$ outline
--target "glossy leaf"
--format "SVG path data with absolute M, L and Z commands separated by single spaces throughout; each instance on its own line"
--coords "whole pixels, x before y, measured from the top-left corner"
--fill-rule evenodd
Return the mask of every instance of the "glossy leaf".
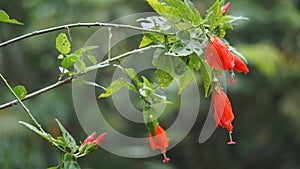
M 61 33 L 57 36 L 56 41 L 56 48 L 60 53 L 64 55 L 68 54 L 71 50 L 71 45 L 68 39 L 66 34 L 62 33 Z
M 27 91 L 25 87 L 21 85 L 19 85 L 13 88 L 14 93 L 18 96 L 19 100 L 20 98 L 21 100 L 25 98 L 27 94 Z
M 105 93 L 101 93 L 98 97 L 99 99 L 102 98 L 108 97 L 110 96 L 121 89 L 123 87 L 124 87 L 128 86 L 128 82 L 125 79 L 121 78 L 119 79 L 118 79 L 112 82 L 108 88 L 107 88 Z
M 77 145 L 75 140 L 71 135 L 57 119 L 56 120 L 60 129 L 62 133 L 62 135 L 67 143 L 69 148 L 71 148 L 71 150 L 72 152 L 76 150 L 77 149 Z
M 10 23 L 13 24 L 17 24 L 22 25 L 24 24 L 20 22 L 15 19 L 10 19 L 9 16 L 5 11 L 1 10 L 0 11 L 0 22 Z

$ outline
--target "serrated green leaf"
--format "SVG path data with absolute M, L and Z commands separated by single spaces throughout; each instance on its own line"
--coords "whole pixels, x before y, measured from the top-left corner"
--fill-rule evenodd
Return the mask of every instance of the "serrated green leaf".
M 78 68 L 80 72 L 85 72 L 86 70 L 86 64 L 84 63 L 85 62 L 79 59 L 76 64 L 77 64 Z
M 211 68 L 209 66 L 206 61 L 199 60 L 201 61 L 201 75 L 204 87 L 205 93 L 205 97 L 208 97 L 210 95 L 211 91 L 212 74 Z
M 72 150 L 70 151 L 75 152 L 77 148 L 77 145 L 75 140 L 71 135 L 57 119 L 56 120 L 61 131 L 62 132 L 62 136 L 63 136 L 65 140 L 68 145 L 68 147 Z
M 10 23 L 13 24 L 17 24 L 22 25 L 24 24 L 20 22 L 15 19 L 10 19 L 9 16 L 5 11 L 1 10 L 0 11 L 0 22 Z
M 64 58 L 61 63 L 62 67 L 66 69 L 74 65 L 79 60 L 80 56 L 76 54 L 73 54 L 69 55 Z
M 143 113 L 144 121 L 148 130 L 152 135 L 153 136 L 157 135 L 156 134 L 156 127 L 158 124 L 158 116 L 155 109 L 151 107 L 149 108 L 150 107 L 145 107 L 143 111 Z
M 173 81 L 173 77 L 169 74 L 166 72 L 162 70 L 159 69 L 155 71 L 156 75 L 158 79 L 159 85 L 160 85 L 162 89 L 166 89 L 172 82 Z
M 18 96 L 19 100 L 20 98 L 21 100 L 25 98 L 27 94 L 27 91 L 25 87 L 21 85 L 19 85 L 13 88 L 14 93 Z
M 66 34 L 62 33 L 61 33 L 57 36 L 56 41 L 56 48 L 60 53 L 64 55 L 68 54 L 71 50 L 71 45 L 68 39 Z
M 189 0 L 184 0 L 184 1 L 186 5 L 190 10 L 193 17 L 193 21 L 194 25 L 198 25 L 200 24 L 202 20 L 201 16 L 199 12 L 195 7 L 193 3 Z
M 112 82 L 108 88 L 107 88 L 105 93 L 101 93 L 98 97 L 99 99 L 102 98 L 108 97 L 110 96 L 121 89 L 123 87 L 124 87 L 128 86 L 128 82 L 125 79 L 121 78 L 119 79 L 118 79 Z

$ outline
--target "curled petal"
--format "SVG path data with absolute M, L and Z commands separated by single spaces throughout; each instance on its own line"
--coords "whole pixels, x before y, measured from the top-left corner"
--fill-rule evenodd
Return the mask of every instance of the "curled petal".
M 100 146 L 102 143 L 107 134 L 108 133 L 102 133 L 101 135 L 97 137 L 97 139 L 92 142 L 94 143 L 98 146 Z
M 163 128 L 161 128 L 158 124 L 156 127 L 156 136 L 152 136 L 152 135 L 150 132 L 149 135 L 150 145 L 153 150 L 159 149 L 162 153 L 164 155 L 164 159 L 163 161 L 164 163 L 170 161 L 170 160 L 166 155 L 166 150 L 169 144 L 169 139 L 166 134 L 166 133 Z
M 222 5 L 221 11 L 222 9 L 222 15 L 224 16 L 227 12 L 229 8 L 231 3 L 230 2 L 226 3 L 223 7 Z

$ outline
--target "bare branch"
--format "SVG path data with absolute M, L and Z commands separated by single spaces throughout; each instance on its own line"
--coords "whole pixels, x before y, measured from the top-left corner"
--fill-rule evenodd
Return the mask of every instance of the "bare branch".
M 162 32 L 158 30 L 148 29 L 134 26 L 128 25 L 119 24 L 105 23 L 96 22 L 92 23 L 75 23 L 64 25 L 59 26 L 35 31 L 31 33 L 25 34 L 9 40 L 4 42 L 0 43 L 0 48 L 4 46 L 6 46 L 12 43 L 34 36 L 51 32 L 59 30 L 72 28 L 77 27 L 109 27 L 120 28 L 124 28 L 142 31 L 146 32 L 150 32 L 167 35 L 170 36 L 175 36 L 175 34 Z

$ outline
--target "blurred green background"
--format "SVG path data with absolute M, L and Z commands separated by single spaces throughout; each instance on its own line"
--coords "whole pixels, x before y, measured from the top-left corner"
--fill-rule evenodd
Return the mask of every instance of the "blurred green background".
M 234 129 L 235 146 L 228 146 L 226 142 L 228 138 L 226 130 L 220 128 L 203 144 L 198 144 L 198 138 L 208 111 L 210 101 L 201 96 L 201 103 L 200 112 L 196 123 L 186 138 L 168 153 L 172 161 L 167 164 L 162 164 L 160 155 L 145 159 L 132 159 L 120 157 L 100 149 L 94 152 L 88 157 L 78 160 L 83 168 L 114 168 L 147 169 L 154 168 L 177 169 L 182 168 L 229 169 L 264 169 L 268 168 L 277 169 L 300 169 L 300 29 L 300 0 L 232 0 L 229 14 L 247 16 L 250 21 L 240 21 L 233 31 L 229 31 L 226 38 L 248 58 L 250 72 L 247 76 L 238 74 L 234 85 L 229 85 L 228 92 L 235 114 Z M 11 25 L 0 23 L 0 41 L 2 42 L 22 34 L 45 28 L 69 23 L 82 22 L 109 22 L 120 17 L 139 12 L 148 12 L 153 11 L 144 0 L 50 0 L 0 0 L 0 9 L 5 10 L 11 17 L 23 22 L 24 26 Z M 59 63 L 56 59 L 58 53 L 55 49 L 55 39 L 59 32 L 54 32 L 21 41 L 0 49 L 0 72 L 7 78 L 11 85 L 23 84 L 31 92 L 49 85 L 57 80 Z M 46 141 L 16 123 L 20 120 L 30 121 L 19 105 L 0 111 L 0 169 L 34 168 L 39 169 L 56 165 L 59 158 L 59 152 L 50 146 Z M 25 102 L 37 118 L 52 135 L 56 136 L 60 134 L 54 119 L 58 118 L 78 140 L 83 140 L 86 136 L 78 121 L 73 108 L 71 90 L 71 84 L 56 89 Z M 72 49 L 79 49 L 84 43 L 99 28 L 76 28 L 72 30 Z M 206 9 L 212 4 L 214 0 L 192 0 L 203 16 Z M 2 83 L 0 83 L 0 105 L 13 99 Z M 201 93 L 203 87 L 199 86 Z

